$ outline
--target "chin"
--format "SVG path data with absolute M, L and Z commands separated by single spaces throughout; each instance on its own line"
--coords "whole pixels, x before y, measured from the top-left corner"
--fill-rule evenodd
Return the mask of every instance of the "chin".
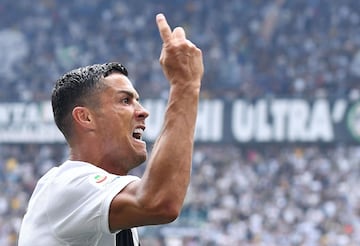
M 135 167 L 141 165 L 143 163 L 147 160 L 147 154 L 146 152 L 144 153 L 139 154 L 135 157 L 134 161 L 134 165 Z
M 139 163 L 140 161 L 139 165 L 143 163 L 147 160 L 147 153 L 143 154 L 139 159 Z

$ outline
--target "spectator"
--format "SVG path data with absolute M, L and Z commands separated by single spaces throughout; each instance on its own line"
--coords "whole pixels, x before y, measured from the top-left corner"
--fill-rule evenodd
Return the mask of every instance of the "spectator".
M 4 63 L 0 72 L 0 102 L 49 100 L 53 81 L 68 68 L 114 60 L 124 62 L 135 75 L 132 79 L 143 97 L 161 97 L 167 89 L 160 69 L 154 70 L 159 49 L 156 28 L 147 25 L 158 11 L 175 13 L 168 22 L 185 26 L 190 37 L 203 51 L 206 71 L 202 90 L 203 97 L 244 97 L 255 98 L 267 95 L 311 98 L 319 96 L 359 98 L 359 61 L 360 40 L 358 31 L 360 2 L 356 0 L 334 1 L 317 0 L 269 1 L 242 1 L 230 0 L 225 3 L 219 0 L 199 1 L 130 1 L 125 3 L 113 0 L 103 1 L 98 0 L 78 1 L 43 0 L 36 3 L 24 0 L 14 1 L 2 0 L 0 4 L 0 48 Z M 168 245 L 177 243 L 184 245 L 338 245 L 360 245 L 360 214 L 360 198 L 358 174 L 360 170 L 360 150 L 358 146 L 271 146 L 247 148 L 231 145 L 225 146 L 196 145 L 192 181 L 183 213 L 173 226 L 180 234 L 176 234 L 169 228 L 156 227 L 138 231 L 142 238 L 151 245 Z M 64 146 L 60 144 L 49 145 L 39 144 L 0 144 L 0 246 L 16 245 L 16 237 L 25 206 L 36 180 L 49 168 L 62 162 L 66 155 Z M 16 53 L 11 46 L 16 40 Z M 141 174 L 142 168 L 134 171 Z M 199 232 L 199 236 L 194 236 L 193 232 Z

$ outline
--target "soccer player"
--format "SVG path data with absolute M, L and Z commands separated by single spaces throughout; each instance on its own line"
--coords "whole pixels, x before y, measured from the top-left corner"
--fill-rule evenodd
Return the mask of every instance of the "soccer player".
M 55 122 L 67 141 L 70 151 L 69 159 L 59 166 L 53 168 L 39 180 L 30 200 L 27 212 L 23 219 L 19 237 L 19 246 L 90 245 L 88 246 L 140 245 L 136 227 L 146 225 L 169 223 L 176 219 L 180 212 L 189 182 L 192 158 L 195 126 L 201 82 L 204 70 L 201 50 L 186 38 L 183 28 L 179 27 L 171 30 L 163 14 L 157 14 L 156 20 L 163 45 L 159 60 L 170 87 L 168 102 L 161 132 L 154 145 L 142 178 L 128 175 L 129 171 L 144 162 L 147 158 L 146 143 L 141 139 L 145 128 L 145 120 L 150 113 L 139 103 L 139 96 L 128 77 L 127 69 L 119 63 L 96 64 L 76 69 L 65 74 L 56 82 L 52 95 L 52 104 Z

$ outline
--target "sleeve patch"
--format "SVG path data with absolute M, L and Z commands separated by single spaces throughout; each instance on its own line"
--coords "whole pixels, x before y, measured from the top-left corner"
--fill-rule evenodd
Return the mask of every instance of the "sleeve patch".
M 110 179 L 109 175 L 101 173 L 96 173 L 98 174 L 94 174 L 89 177 L 89 182 L 93 185 L 97 187 L 102 187 L 109 183 Z

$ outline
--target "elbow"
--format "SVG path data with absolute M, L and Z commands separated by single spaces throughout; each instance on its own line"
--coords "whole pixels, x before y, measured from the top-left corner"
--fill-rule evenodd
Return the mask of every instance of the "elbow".
M 176 192 L 174 191 L 169 194 L 169 190 L 162 190 L 162 191 L 151 193 L 153 192 L 141 192 L 139 198 L 138 196 L 139 207 L 145 215 L 148 215 L 150 220 L 152 220 L 148 222 L 151 224 L 165 224 L 170 223 L 177 219 L 181 212 L 184 200 L 184 196 L 182 192 Z
M 177 219 L 179 217 L 181 210 L 181 206 L 171 201 L 165 202 L 165 201 L 160 203 L 154 204 L 154 202 L 151 206 L 147 206 L 147 212 L 153 215 L 152 217 L 153 217 L 156 222 L 156 224 L 165 224 L 170 223 Z
M 181 206 L 178 205 L 171 202 L 167 202 L 158 206 L 156 209 L 159 213 L 160 211 L 159 215 L 164 222 L 165 223 L 170 223 L 177 219 L 179 217 L 181 210 Z

